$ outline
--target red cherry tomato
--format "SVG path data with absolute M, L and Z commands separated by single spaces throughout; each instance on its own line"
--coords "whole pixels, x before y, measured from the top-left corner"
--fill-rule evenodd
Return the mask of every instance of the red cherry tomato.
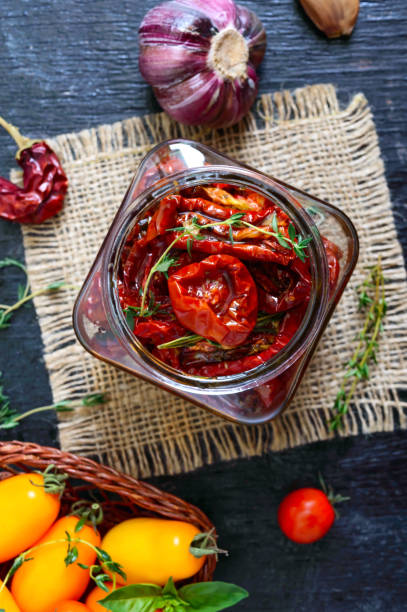
M 235 257 L 221 254 L 208 257 L 199 262 L 188 265 L 175 272 L 169 277 L 168 284 L 169 293 L 173 309 L 180 323 L 197 334 L 217 342 L 225 347 L 234 347 L 244 342 L 256 324 L 258 304 L 257 291 L 254 281 L 244 264 Z
M 319 489 L 311 488 L 301 488 L 287 495 L 280 504 L 278 511 L 278 522 L 281 529 L 288 538 L 298 543 L 312 543 L 322 538 L 330 529 L 335 519 L 335 511 L 330 501 L 325 493 Z

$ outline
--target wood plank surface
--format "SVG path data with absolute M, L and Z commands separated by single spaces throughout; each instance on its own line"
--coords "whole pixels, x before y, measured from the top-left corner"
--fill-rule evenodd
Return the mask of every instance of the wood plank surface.
M 396 612 L 407 610 L 407 529 L 407 434 L 400 432 L 316 444 L 250 460 L 212 466 L 187 475 L 154 479 L 158 484 L 202 507 L 212 517 L 221 534 L 221 545 L 230 550 L 230 557 L 221 560 L 215 577 L 236 582 L 249 589 L 252 597 L 235 608 L 247 612 L 331 611 Z M 160 110 L 138 71 L 137 28 L 145 11 L 158 3 L 151 0 L 0 0 L 0 114 L 20 127 L 27 136 L 49 136 Z M 324 82 L 336 83 L 341 101 L 346 103 L 356 91 L 365 92 L 374 113 L 400 238 L 407 256 L 407 6 L 405 0 L 386 2 L 379 0 L 362 1 L 358 22 L 351 38 L 329 41 L 310 23 L 296 0 L 259 0 L 242 3 L 258 13 L 266 28 L 269 48 L 260 70 L 260 93 Z M 50 402 L 51 396 L 42 357 L 40 333 L 32 306 L 18 313 L 10 329 L 0 333 L 0 363 L 5 389 L 16 409 L 23 410 Z M 342 517 L 327 538 L 311 546 L 297 546 L 283 538 L 276 523 L 276 509 L 283 495 L 295 486 L 316 485 L 318 470 L 339 492 L 352 498 L 342 509 Z M 14 434 L 19 438 L 57 446 L 55 415 L 49 414 L 25 422 Z M 0 257 L 23 258 L 20 227 L 0 220 Z M 17 269 L 0 270 L 0 302 L 12 301 L 20 277 Z M 6 177 L 13 162 L 14 146 L 6 134 L 0 134 L 0 174 Z M 13 432 L 2 431 L 0 439 L 8 439 Z

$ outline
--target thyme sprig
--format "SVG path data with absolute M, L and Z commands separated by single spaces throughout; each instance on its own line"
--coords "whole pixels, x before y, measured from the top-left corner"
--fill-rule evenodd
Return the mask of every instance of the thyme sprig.
M 23 413 L 18 413 L 14 408 L 10 407 L 9 397 L 4 394 L 4 387 L 0 384 L 0 429 L 11 429 L 17 427 L 23 419 L 36 414 L 52 410 L 58 413 L 71 412 L 80 406 L 93 406 L 101 404 L 106 401 L 106 395 L 103 393 L 93 393 L 85 396 L 80 401 L 68 400 L 61 401 L 54 404 L 39 407 L 31 409 Z
M 156 347 L 159 349 L 182 348 L 181 347 L 193 345 L 199 342 L 204 341 L 208 342 L 217 347 L 221 347 L 220 344 L 206 338 L 202 336 L 195 334 L 189 334 L 159 345 Z M 256 324 L 254 330 L 264 330 L 269 326 L 271 322 L 281 317 L 281 315 L 260 314 L 257 319 Z
M 257 226 L 247 222 L 243 221 L 241 223 L 246 226 L 267 235 L 275 237 L 278 242 L 282 247 L 287 249 L 291 246 L 294 252 L 303 263 L 306 257 L 305 248 L 309 245 L 313 238 L 311 235 L 304 238 L 299 234 L 297 235 L 294 225 L 290 223 L 288 227 L 288 237 L 283 234 L 279 228 L 276 212 L 274 212 L 272 218 L 271 224 L 273 231 L 266 230 L 260 226 Z
M 117 576 L 120 576 L 125 582 L 126 576 L 121 565 L 113 561 L 108 553 L 104 550 L 79 537 L 72 537 L 70 533 L 66 531 L 66 538 L 46 541 L 36 545 L 16 557 L 0 586 L 0 594 L 17 570 L 26 562 L 33 560 L 30 556 L 36 550 L 49 546 L 66 543 L 67 545 L 67 552 L 64 561 L 66 567 L 75 563 L 84 570 L 88 570 L 91 578 L 103 591 L 110 592 L 106 585 L 107 582 L 113 582 L 113 591 L 116 587 Z M 88 547 L 93 550 L 100 565 L 86 565 L 77 561 L 79 555 L 78 544 Z
M 376 353 L 379 335 L 383 329 L 383 321 L 387 308 L 384 286 L 385 282 L 382 269 L 380 256 L 378 263 L 370 268 L 369 274 L 363 283 L 357 288 L 359 300 L 359 310 L 367 312 L 363 328 L 358 337 L 358 343 L 350 360 L 347 364 L 347 369 L 344 375 L 342 383 L 334 402 L 334 409 L 336 413 L 329 424 L 331 430 L 337 429 L 342 423 L 343 417 L 347 412 L 356 387 L 360 381 L 370 379 L 369 362 L 377 363 Z M 352 379 L 350 386 L 347 382 Z
M 141 307 L 137 306 L 132 306 L 130 305 L 124 308 L 123 312 L 125 316 L 127 324 L 132 330 L 134 326 L 134 319 L 142 316 L 147 317 L 152 316 L 160 311 L 162 307 L 161 305 L 156 303 L 154 295 L 150 291 L 149 302 L 148 304 L 141 315 Z
M 175 231 L 182 232 L 182 236 L 188 235 L 191 240 L 205 238 L 200 235 L 200 231 L 214 227 L 223 226 L 229 226 L 229 235 L 231 244 L 234 244 L 233 233 L 233 228 L 247 227 L 253 230 L 275 238 L 282 247 L 287 249 L 292 248 L 295 254 L 303 261 L 305 261 L 305 249 L 313 239 L 312 235 L 304 238 L 299 234 L 297 235 L 294 225 L 290 223 L 288 227 L 288 236 L 285 236 L 279 228 L 277 216 L 275 211 L 272 216 L 271 223 L 272 231 L 245 221 L 243 221 L 244 213 L 236 213 L 232 215 L 226 220 L 200 225 L 196 217 L 192 217 L 186 225 L 174 228 L 170 228 L 166 231 Z
M 187 251 L 191 256 L 191 248 L 193 240 L 203 240 L 206 238 L 201 233 L 202 230 L 209 229 L 213 227 L 224 226 L 229 227 L 229 237 L 232 245 L 234 243 L 233 232 L 233 228 L 240 228 L 244 226 L 269 236 L 274 237 L 283 248 L 292 248 L 295 254 L 303 261 L 305 261 L 305 248 L 311 243 L 312 235 L 305 238 L 297 234 L 294 225 L 290 224 L 288 228 L 288 237 L 283 234 L 279 228 L 277 216 L 275 211 L 272 216 L 271 225 L 272 231 L 263 228 L 242 220 L 245 215 L 244 213 L 235 213 L 225 220 L 201 225 L 198 221 L 197 217 L 193 217 L 187 221 L 185 225 L 173 228 L 169 228 L 165 231 L 176 232 L 180 233 L 171 243 L 152 267 L 147 277 L 142 293 L 142 300 L 139 313 L 139 316 L 147 316 L 146 299 L 150 283 L 154 274 L 157 272 L 167 273 L 169 268 L 175 264 L 177 260 L 170 256 L 170 251 L 182 237 L 188 236 L 187 245 Z
M 140 312 L 139 316 L 145 316 L 146 306 L 146 300 L 150 283 L 154 274 L 159 271 L 162 272 L 167 272 L 170 267 L 174 264 L 174 258 L 169 255 L 172 248 L 173 248 L 180 238 L 178 235 L 169 245 L 151 268 L 144 285 L 142 295 L 142 299 L 140 308 Z
M 158 345 L 157 348 L 160 349 L 181 348 L 181 347 L 193 345 L 204 340 L 208 340 L 204 337 L 196 334 L 189 334 L 184 336 L 183 336 L 171 341 Z
M 10 324 L 10 320 L 14 312 L 30 301 L 35 297 L 51 292 L 55 292 L 62 288 L 71 288 L 65 281 L 57 281 L 52 283 L 41 289 L 34 292 L 30 292 L 30 285 L 28 279 L 26 266 L 17 260 L 8 257 L 0 261 L 0 268 L 11 266 L 14 266 L 20 268 L 26 276 L 26 281 L 24 285 L 19 284 L 17 289 L 18 297 L 17 302 L 11 305 L 0 304 L 0 330 L 8 328 Z

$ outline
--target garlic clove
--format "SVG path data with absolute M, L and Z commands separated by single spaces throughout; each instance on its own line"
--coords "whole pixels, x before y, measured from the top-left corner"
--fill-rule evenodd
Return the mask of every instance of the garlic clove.
M 359 10 L 359 0 L 299 0 L 308 16 L 319 29 L 325 33 L 328 38 L 336 38 L 345 35 L 351 35 L 358 16 Z

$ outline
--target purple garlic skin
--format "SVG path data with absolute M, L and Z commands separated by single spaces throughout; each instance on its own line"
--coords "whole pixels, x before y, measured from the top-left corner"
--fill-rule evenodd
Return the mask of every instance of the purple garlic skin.
M 158 101 L 164 110 L 173 118 L 182 123 L 217 128 L 230 126 L 238 122 L 249 110 L 256 97 L 258 80 L 256 70 L 264 56 L 266 44 L 266 34 L 261 22 L 254 13 L 230 0 L 171 0 L 155 7 L 146 14 L 139 28 L 139 38 L 140 50 L 139 65 L 142 76 L 153 88 Z

